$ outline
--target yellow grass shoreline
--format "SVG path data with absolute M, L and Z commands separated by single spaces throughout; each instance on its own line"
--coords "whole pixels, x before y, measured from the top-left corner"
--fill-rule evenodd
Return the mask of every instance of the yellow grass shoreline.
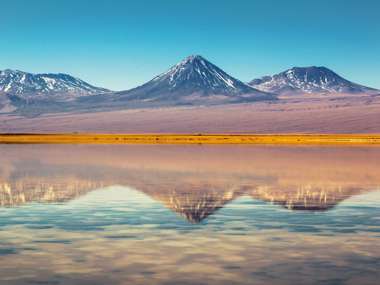
M 380 145 L 380 134 L 0 134 L 0 144 L 272 144 L 276 145 L 280 144 L 297 145 Z

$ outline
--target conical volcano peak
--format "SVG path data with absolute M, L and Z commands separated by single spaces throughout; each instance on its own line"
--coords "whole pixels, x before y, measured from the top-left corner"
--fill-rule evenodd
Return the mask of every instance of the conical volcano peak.
M 206 59 L 200 55 L 191 55 L 187 57 L 183 60 L 186 62 L 190 62 L 204 60 Z
M 258 92 L 257 90 L 234 78 L 212 63 L 199 55 L 190 55 L 177 64 L 172 67 L 166 72 L 154 78 L 151 82 L 160 82 L 165 89 L 172 92 L 176 91 L 176 90 L 190 94 L 197 93 L 201 93 L 205 95 L 209 94 L 226 95 L 252 93 Z
M 198 64 L 202 62 L 204 63 L 208 61 L 203 57 L 200 55 L 190 55 L 183 59 L 168 70 L 168 71 L 163 74 L 165 74 L 176 68 L 188 66 L 191 66 L 198 63 Z M 161 75 L 157 76 L 158 77 Z
M 250 102 L 261 100 L 274 100 L 275 96 L 255 89 L 230 75 L 200 55 L 190 55 L 172 67 L 167 71 L 157 76 L 145 84 L 129 91 L 119 93 L 123 100 L 149 102 L 150 105 L 210 105 L 232 103 Z
M 183 71 L 185 69 L 203 68 L 207 68 L 208 65 L 212 65 L 210 62 L 203 57 L 199 55 L 190 55 L 172 67 L 166 72 L 156 77 L 157 78 L 170 73 Z
M 172 71 L 177 71 L 182 70 L 186 68 L 187 69 L 216 69 L 214 68 L 220 69 L 217 67 L 209 61 L 200 55 L 190 55 L 175 65 L 171 68 L 165 73 L 164 74 L 170 73 Z

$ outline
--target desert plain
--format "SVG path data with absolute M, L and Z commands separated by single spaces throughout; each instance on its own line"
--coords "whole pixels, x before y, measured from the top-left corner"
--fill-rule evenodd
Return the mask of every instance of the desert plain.
M 0 114 L 0 133 L 117 133 L 142 134 L 146 133 L 165 134 L 211 134 L 215 133 L 236 134 L 282 134 L 287 133 L 308 134 L 371 134 L 380 133 L 380 96 L 341 95 L 333 96 L 309 96 L 305 95 L 301 97 L 291 96 L 272 102 L 261 102 L 249 104 L 237 104 L 213 106 L 173 107 L 149 109 L 132 109 L 77 113 L 56 113 L 44 114 L 30 118 L 15 114 Z

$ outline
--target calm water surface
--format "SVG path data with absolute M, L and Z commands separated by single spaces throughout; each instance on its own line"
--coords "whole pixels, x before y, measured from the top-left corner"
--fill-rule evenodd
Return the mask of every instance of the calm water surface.
M 331 147 L 175 146 L 124 146 L 0 145 L 0 284 L 236 284 L 380 284 L 380 148 L 370 147 L 337 148 Z

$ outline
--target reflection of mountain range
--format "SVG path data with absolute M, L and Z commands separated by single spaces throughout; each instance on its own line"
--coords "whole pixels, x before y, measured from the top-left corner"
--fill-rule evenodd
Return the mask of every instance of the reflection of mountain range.
M 241 196 L 249 196 L 253 198 L 281 205 L 288 209 L 295 210 L 306 210 L 319 211 L 328 210 L 349 197 L 363 193 L 370 189 L 331 187 L 320 187 L 313 185 L 301 186 L 289 189 L 276 189 L 268 185 L 256 186 L 253 180 L 252 186 L 223 187 L 219 185 L 205 184 L 184 184 L 180 185 L 182 181 L 178 181 L 178 185 L 162 185 L 151 182 L 137 189 L 163 204 L 170 209 L 184 217 L 190 222 L 198 223 L 228 203 Z M 51 181 L 41 178 L 28 178 L 17 182 L 0 184 L 0 206 L 13 206 L 31 202 L 66 202 L 77 198 L 106 185 L 113 185 L 111 181 L 99 182 L 68 178 L 67 181 Z M 125 186 L 131 186 L 126 181 Z M 114 184 L 121 184 L 116 180 Z
M 297 210 L 310 210 L 315 211 L 328 210 L 349 197 L 360 194 L 371 189 L 351 188 L 343 188 L 339 186 L 331 187 L 326 187 L 315 185 L 301 185 L 290 188 L 282 189 L 274 187 L 268 184 L 260 185 L 254 180 L 249 183 L 244 182 L 243 186 L 239 180 L 235 180 L 233 185 L 228 185 L 229 180 L 225 179 L 226 184 L 209 182 L 195 181 L 190 182 L 184 181 L 184 177 L 176 177 L 176 173 L 166 173 L 166 175 L 171 176 L 174 182 L 161 184 L 160 178 L 152 174 L 150 179 L 148 174 L 139 182 L 137 173 L 127 174 L 124 180 L 114 180 L 108 178 L 104 181 L 93 181 L 74 176 L 60 179 L 45 177 L 25 177 L 13 182 L 5 182 L 0 185 L 0 206 L 13 206 L 31 202 L 66 202 L 77 198 L 90 192 L 108 185 L 123 185 L 135 188 L 139 191 L 162 203 L 168 208 L 184 217 L 190 222 L 198 223 L 228 203 L 241 196 L 247 196 L 272 203 L 281 205 L 288 209 Z
M 208 159 L 196 168 L 188 161 L 188 167 L 181 165 L 181 157 L 175 158 L 173 162 L 179 161 L 173 168 L 168 161 L 162 160 L 162 164 L 169 163 L 165 166 L 155 163 L 154 156 L 160 161 L 161 154 L 167 155 L 167 152 L 147 150 L 146 156 L 136 160 L 132 155 L 119 154 L 120 162 L 115 158 L 113 164 L 107 166 L 101 158 L 98 162 L 82 160 L 88 153 L 79 158 L 79 163 L 72 163 L 55 164 L 50 161 L 43 161 L 52 156 L 33 153 L 22 164 L 14 157 L 23 158 L 22 154 L 13 157 L 11 152 L 4 152 L 4 161 L 8 162 L 0 166 L 0 206 L 14 206 L 32 202 L 66 202 L 82 196 L 91 191 L 113 185 L 122 185 L 136 189 L 164 205 L 193 223 L 198 223 L 238 197 L 245 196 L 279 205 L 291 210 L 310 210 L 315 211 L 328 210 L 349 197 L 376 189 L 380 179 L 370 160 L 366 160 L 352 159 L 344 155 L 346 166 L 340 164 L 340 159 L 334 156 L 336 172 L 330 169 L 326 171 L 317 164 L 314 156 L 305 153 L 301 156 L 310 166 L 310 173 L 317 171 L 317 177 L 300 175 L 296 166 L 290 164 L 288 169 L 284 170 L 281 166 L 285 157 L 295 163 L 301 157 L 294 151 L 277 156 L 275 160 L 266 165 L 262 163 L 246 168 L 236 162 L 236 167 L 230 166 L 233 171 L 230 172 L 218 167 L 219 157 L 207 152 L 203 153 Z M 349 167 L 350 163 L 361 169 L 364 173 L 356 172 L 355 167 Z M 270 157 L 275 157 L 264 149 L 259 151 Z M 247 161 L 254 156 L 245 150 Z M 233 152 L 225 156 L 238 157 L 239 153 Z M 70 150 L 79 155 L 81 148 Z M 372 154 L 375 159 L 378 155 L 375 149 Z M 40 160 L 34 160 L 36 154 Z M 255 157 L 259 161 L 260 157 Z

